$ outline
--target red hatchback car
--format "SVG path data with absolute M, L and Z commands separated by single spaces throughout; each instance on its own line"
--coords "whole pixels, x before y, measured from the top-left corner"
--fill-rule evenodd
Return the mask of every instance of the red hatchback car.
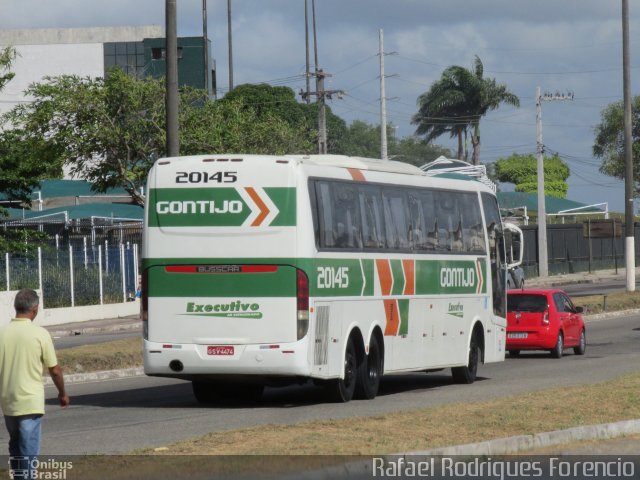
M 509 290 L 507 298 L 507 331 L 506 348 L 511 356 L 518 356 L 521 350 L 549 350 L 553 358 L 561 358 L 565 348 L 573 348 L 576 355 L 583 355 L 586 350 L 586 335 L 584 322 L 581 314 L 583 311 L 582 307 L 576 307 L 564 291 L 556 289 L 529 289 L 525 290 Z

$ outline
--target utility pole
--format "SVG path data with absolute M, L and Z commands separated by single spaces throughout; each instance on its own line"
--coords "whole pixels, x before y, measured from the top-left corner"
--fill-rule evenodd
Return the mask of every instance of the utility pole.
M 165 45 L 166 53 L 166 146 L 167 156 L 179 156 L 178 108 L 178 83 L 177 60 L 177 15 L 176 0 L 166 0 L 165 7 L 166 37 Z
M 204 88 L 207 92 L 207 97 L 209 97 L 211 92 L 209 86 L 209 58 L 208 41 L 207 18 L 207 0 L 202 0 L 202 6 L 203 28 L 203 52 L 204 58 Z
M 307 103 L 310 103 L 310 96 L 315 95 L 317 99 L 318 113 L 318 154 L 328 154 L 327 143 L 326 114 L 326 98 L 331 99 L 334 94 L 341 98 L 345 91 L 340 90 L 325 90 L 324 83 L 325 78 L 331 76 L 319 68 L 318 59 L 317 36 L 315 16 L 315 0 L 312 0 L 312 22 L 314 49 L 315 73 L 309 74 L 309 67 L 307 67 L 307 92 L 301 90 L 300 94 Z M 309 78 L 312 74 L 316 79 L 316 92 L 309 92 Z M 307 13 L 305 0 L 305 19 Z
M 546 226 L 546 214 L 544 182 L 544 148 L 542 130 L 542 116 L 541 105 L 543 100 L 547 101 L 562 100 L 573 100 L 573 94 L 562 94 L 558 93 L 554 94 L 545 93 L 545 95 L 541 97 L 541 89 L 537 86 L 536 93 L 536 128 L 537 162 L 537 188 L 538 210 L 538 269 L 540 277 L 548 277 L 548 271 L 547 235 Z
M 234 87 L 233 82 L 233 58 L 232 35 L 232 21 L 231 4 L 231 0 L 227 0 L 228 39 L 228 53 L 229 75 L 229 92 L 233 90 Z
M 632 118 L 629 41 L 629 11 L 628 0 L 622 0 L 623 62 L 623 86 L 624 108 L 624 147 L 625 169 L 625 248 L 626 283 L 626 291 L 635 291 L 635 252 L 633 199 L 634 199 L 632 144 Z
M 381 149 L 381 160 L 385 161 L 388 160 L 387 142 L 386 121 L 386 105 L 385 82 L 384 59 L 385 54 L 384 51 L 383 30 L 379 29 L 379 45 L 380 67 L 380 94 L 381 98 L 380 105 L 380 127 Z
M 305 2 L 305 36 L 306 68 L 305 74 L 306 82 L 306 103 L 310 105 L 310 64 L 309 41 L 308 14 L 308 0 L 304 0 Z

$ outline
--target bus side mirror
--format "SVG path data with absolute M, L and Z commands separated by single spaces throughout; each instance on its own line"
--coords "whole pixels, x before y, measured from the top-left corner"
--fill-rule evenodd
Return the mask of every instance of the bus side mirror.
M 507 267 L 510 269 L 522 264 L 524 247 L 523 238 L 523 233 L 521 229 L 514 224 L 507 222 L 503 224 L 504 231 L 509 233 L 505 237 L 507 238 L 507 242 L 506 246 L 508 258 L 507 262 Z

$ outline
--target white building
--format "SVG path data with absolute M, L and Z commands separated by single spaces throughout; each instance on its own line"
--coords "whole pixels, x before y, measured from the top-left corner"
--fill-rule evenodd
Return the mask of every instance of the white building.
M 30 84 L 41 81 L 45 76 L 56 76 L 65 74 L 76 75 L 83 77 L 103 77 L 110 58 L 110 49 L 114 49 L 113 64 L 116 64 L 115 45 L 123 51 L 122 55 L 125 59 L 123 67 L 143 68 L 145 62 L 142 41 L 148 38 L 164 38 L 164 26 L 140 26 L 138 27 L 107 27 L 85 28 L 0 30 L 0 48 L 14 46 L 18 55 L 10 70 L 16 75 L 0 92 L 0 113 L 8 111 L 19 103 L 30 100 L 23 93 Z

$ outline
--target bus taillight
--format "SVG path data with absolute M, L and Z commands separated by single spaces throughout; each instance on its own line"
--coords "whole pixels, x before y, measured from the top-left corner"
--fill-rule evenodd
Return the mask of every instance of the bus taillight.
M 148 340 L 148 270 L 145 269 L 142 273 L 141 284 L 141 294 L 140 315 L 143 327 L 143 338 Z
M 309 285 L 308 278 L 304 271 L 297 269 L 296 271 L 297 275 L 296 282 L 297 312 L 297 339 L 300 340 L 307 334 L 309 325 Z

